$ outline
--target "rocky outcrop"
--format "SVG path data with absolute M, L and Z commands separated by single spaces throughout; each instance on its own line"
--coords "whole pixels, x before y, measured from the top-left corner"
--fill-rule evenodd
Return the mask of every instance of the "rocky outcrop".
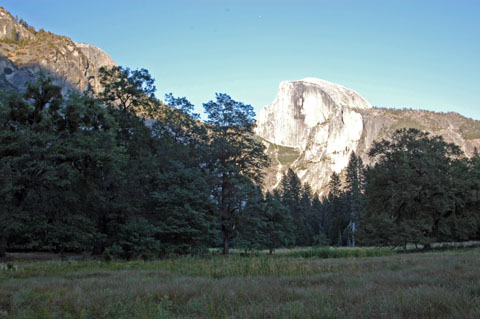
M 311 185 L 314 191 L 322 195 L 328 191 L 327 186 L 332 172 L 341 173 L 348 164 L 349 156 L 354 151 L 362 157 L 364 162 L 369 163 L 367 153 L 375 140 L 386 138 L 398 128 L 412 127 L 428 131 L 436 135 L 442 135 L 448 141 L 459 145 L 468 155 L 472 154 L 475 147 L 480 147 L 480 122 L 465 118 L 455 113 L 437 113 L 425 111 L 379 109 L 373 107 L 356 92 L 337 84 L 317 79 L 308 78 L 299 81 L 281 82 L 277 95 L 271 105 L 265 106 L 258 116 L 256 132 L 264 141 L 267 146 L 267 151 L 272 159 L 272 165 L 266 171 L 266 188 L 271 189 L 277 186 L 284 172 L 289 168 L 293 168 L 302 181 Z
M 299 155 L 292 163 L 275 163 L 276 171 L 275 178 L 267 177 L 270 182 L 268 186 L 273 187 L 279 182 L 283 171 L 289 167 L 293 167 L 303 182 L 308 183 L 317 191 L 321 192 L 333 170 L 338 173 L 347 165 L 351 152 L 356 150 L 363 133 L 363 117 L 357 110 L 367 110 L 373 108 L 364 98 L 354 91 L 333 83 L 317 79 L 309 78 L 298 81 L 281 82 L 277 95 L 272 104 L 263 108 L 258 117 L 256 133 L 268 143 L 296 149 Z
M 272 104 L 263 108 L 258 116 L 256 133 L 268 141 L 280 145 L 297 148 L 304 150 L 311 141 L 310 135 L 314 133 L 316 141 L 324 140 L 328 137 L 329 129 L 332 125 L 331 121 L 339 120 L 343 127 L 354 125 L 347 130 L 343 131 L 338 138 L 350 139 L 347 135 L 358 135 L 358 129 L 361 135 L 361 120 L 358 113 L 352 112 L 352 108 L 368 109 L 372 106 L 356 92 L 336 84 L 318 79 L 308 78 L 298 81 L 287 81 L 281 82 L 275 99 Z
M 64 93 L 73 90 L 82 92 L 88 90 L 99 92 L 101 88 L 98 78 L 98 69 L 103 66 L 108 67 L 114 66 L 115 62 L 102 50 L 91 45 L 75 42 L 66 37 L 53 34 L 42 30 L 38 31 L 24 22 L 20 23 L 4 9 L 0 7 L 0 87 L 23 89 L 28 81 L 34 80 L 38 72 L 42 71 L 53 77 L 55 83 L 63 88 Z
M 27 26 L 23 24 L 16 21 L 9 12 L 2 7 L 0 7 L 0 39 L 4 40 L 7 39 L 14 41 L 18 41 L 23 40 L 29 41 L 34 40 L 35 36 L 32 34 L 32 30 L 29 30 Z

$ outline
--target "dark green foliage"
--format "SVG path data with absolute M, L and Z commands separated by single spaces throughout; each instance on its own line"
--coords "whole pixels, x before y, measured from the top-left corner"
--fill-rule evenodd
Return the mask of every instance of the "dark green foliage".
M 426 133 L 413 129 L 395 131 L 391 141 L 384 140 L 375 144 L 369 155 L 376 160 L 376 165 L 370 168 L 368 175 L 366 210 L 362 222 L 364 243 L 404 246 L 408 243 L 423 244 L 427 245 L 435 241 L 468 240 L 474 238 L 478 233 L 478 210 L 476 210 L 474 201 L 475 185 L 478 181 L 471 173 L 473 167 L 466 160 L 457 146 L 447 143 L 439 136 L 431 137 Z
M 149 221 L 143 218 L 132 218 L 125 223 L 119 226 L 115 239 L 115 244 L 113 245 L 111 250 L 113 254 L 126 259 L 138 258 L 147 259 L 158 256 L 161 250 L 161 242 L 156 239 L 155 236 L 158 231 Z
M 469 201 L 469 209 L 478 213 L 474 215 L 476 218 L 476 223 L 479 227 L 477 234 L 478 238 L 480 235 L 480 156 L 478 151 L 475 147 L 474 155 L 468 164 L 469 170 L 469 175 L 467 179 L 469 187 L 469 192 L 468 192 L 470 200 Z
M 316 246 L 327 246 L 330 242 L 327 236 L 325 229 L 326 223 L 325 224 L 326 210 L 326 206 L 324 202 L 322 202 L 318 196 L 314 196 L 311 209 L 312 213 L 309 217 L 307 221 L 310 226 L 312 230 L 313 235 L 312 240 L 312 244 Z
M 362 159 L 353 152 L 352 153 L 346 171 L 346 195 L 345 193 L 347 204 L 347 215 L 349 219 L 349 223 L 345 231 L 345 235 L 347 243 L 347 246 L 355 246 L 356 240 L 356 233 L 359 225 L 361 213 L 363 212 L 364 204 L 365 174 L 365 170 Z
M 229 250 L 229 244 L 236 236 L 240 221 L 245 220 L 243 215 L 247 204 L 256 193 L 252 188 L 252 183 L 259 185 L 262 181 L 263 168 L 267 165 L 268 161 L 264 151 L 264 146 L 256 140 L 253 133 L 254 117 L 253 107 L 234 100 L 226 94 L 216 94 L 216 100 L 203 104 L 208 117 L 207 123 L 210 131 L 208 167 L 212 175 L 217 177 L 212 192 L 217 208 L 216 212 L 217 218 L 223 238 L 223 248 L 225 255 Z
M 154 80 L 146 69 L 132 70 L 118 66 L 108 69 L 104 67 L 100 68 L 100 82 L 104 88 L 100 95 L 107 105 L 114 107 L 118 107 L 120 111 L 125 112 L 135 113 L 139 111 L 149 111 L 152 104 L 152 100 L 156 89 L 154 85 Z
M 211 117 L 207 124 L 199 122 L 199 115 L 193 113 L 193 105 L 185 98 L 166 97 L 167 106 L 155 99 L 153 80 L 146 70 L 132 70 L 120 67 L 99 70 L 104 90 L 97 99 L 84 95 L 73 94 L 66 98 L 62 97 L 60 89 L 44 76 L 29 86 L 24 94 L 9 94 L 0 105 L 0 175 L 0 194 L 3 200 L 0 204 L 0 256 L 8 249 L 59 251 L 88 251 L 98 255 L 108 252 L 122 258 L 145 258 L 169 254 L 193 254 L 202 252 L 218 242 L 220 231 L 226 246 L 242 233 L 258 234 L 255 247 L 277 247 L 285 242 L 280 232 L 287 231 L 272 213 L 272 209 L 282 211 L 282 206 L 264 198 L 259 189 L 262 179 L 262 169 L 267 163 L 262 144 L 256 141 L 253 134 L 253 108 L 222 94 L 204 106 Z M 266 226 L 275 233 L 263 234 Z
M 345 172 L 344 182 L 335 171 L 331 176 L 329 194 L 322 202 L 314 198 L 309 200 L 308 187 L 300 188 L 300 182 L 292 170 L 287 173 L 281 183 L 280 194 L 284 205 L 289 208 L 295 224 L 295 238 L 297 245 L 305 245 L 306 239 L 310 240 L 307 245 L 320 245 L 355 246 L 358 240 L 361 245 L 405 246 L 409 243 L 428 247 L 432 243 L 438 241 L 465 241 L 479 238 L 480 222 L 480 190 L 479 156 L 477 150 L 471 159 L 467 160 L 457 146 L 446 143 L 440 136 L 431 137 L 426 133 L 413 129 L 396 131 L 391 140 L 376 142 L 370 153 L 375 165 L 365 168 L 360 157 L 353 152 Z
M 5 194 L 5 200 L 2 204 L 2 213 L 8 221 L 5 225 L 7 235 L 13 247 L 41 250 L 82 250 L 91 245 L 95 236 L 95 228 L 89 216 L 89 209 L 86 205 L 89 194 L 88 183 L 94 183 L 95 175 L 105 177 L 103 168 L 108 169 L 115 160 L 116 151 L 104 109 L 87 97 L 72 96 L 68 101 L 64 101 L 58 87 L 52 85 L 49 79 L 41 76 L 37 83 L 30 85 L 23 96 L 12 95 L 2 107 L 2 147 L 0 151 L 2 166 L 2 190 Z M 72 108 L 73 104 L 83 106 L 83 108 Z
M 264 198 L 259 189 L 257 191 L 257 197 L 252 197 L 246 208 L 246 212 L 239 235 L 238 246 L 247 249 L 268 249 L 271 254 L 277 248 L 289 246 L 294 243 L 294 227 L 292 219 L 288 209 L 268 192 Z
M 31 250 L 60 252 L 91 252 L 98 255 L 125 258 L 148 258 L 177 254 L 199 254 L 214 246 L 222 246 L 225 254 L 231 246 L 247 250 L 267 249 L 271 252 L 280 247 L 323 245 L 354 246 L 358 239 L 362 244 L 403 246 L 410 243 L 427 245 L 435 241 L 469 240 L 480 238 L 480 157 L 476 151 L 472 159 L 466 159 L 456 146 L 417 130 L 399 130 L 390 140 L 376 143 L 370 154 L 376 165 L 365 169 L 360 157 L 352 153 L 343 183 L 338 174 L 332 173 L 329 195 L 321 200 L 307 185 L 302 185 L 294 170 L 288 170 L 273 194 L 262 194 L 262 173 L 268 161 L 263 146 L 253 135 L 254 115 L 252 107 L 236 101 L 226 94 L 216 94 L 216 100 L 204 104 L 209 121 L 201 122 L 188 99 L 167 95 L 164 104 L 155 98 L 153 80 L 147 71 L 115 67 L 101 70 L 101 81 L 105 88 L 98 98 L 75 93 L 63 98 L 60 88 L 42 75 L 23 92 L 3 94 L 0 105 L 0 258 L 8 250 Z
M 309 185 L 302 185 L 297 175 L 290 168 L 283 177 L 281 181 L 278 196 L 284 206 L 287 207 L 293 223 L 294 239 L 294 244 L 298 246 L 309 246 L 315 244 L 324 244 L 325 240 L 325 236 L 323 212 L 323 206 L 320 202 L 317 196 L 312 193 Z
M 282 178 L 280 183 L 279 194 L 283 205 L 288 208 L 288 212 L 291 217 L 293 221 L 294 231 L 295 245 L 305 245 L 304 235 L 303 233 L 305 230 L 305 215 L 303 210 L 301 206 L 301 196 L 302 186 L 300 180 L 293 170 L 289 169 Z
M 326 205 L 325 212 L 325 229 L 331 245 L 343 246 L 346 242 L 345 233 L 349 224 L 350 218 L 348 210 L 348 203 L 346 194 L 343 190 L 342 184 L 339 175 L 333 171 L 329 184 L 330 191 L 325 204 Z
M 264 247 L 266 247 L 272 253 L 275 248 L 286 247 L 294 243 L 293 222 L 292 218 L 287 209 L 280 201 L 276 199 L 269 193 L 267 193 L 263 206 L 262 214 L 264 221 L 263 227 L 261 231 L 263 238 L 262 242 Z
M 157 228 L 158 232 L 157 236 L 162 243 L 162 254 L 177 253 L 194 253 L 206 250 L 212 242 L 214 234 L 214 220 L 213 216 L 214 204 L 210 198 L 208 181 L 200 168 L 187 168 L 180 162 L 169 161 L 169 169 L 160 173 L 157 180 L 158 186 L 152 194 L 153 203 L 154 205 L 152 217 Z

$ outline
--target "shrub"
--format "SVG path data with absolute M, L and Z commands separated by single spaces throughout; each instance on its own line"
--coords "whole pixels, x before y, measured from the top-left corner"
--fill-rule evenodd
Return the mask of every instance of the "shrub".
M 157 229 L 144 218 L 134 218 L 129 220 L 124 224 L 119 226 L 118 234 L 116 239 L 111 248 L 111 253 L 118 257 L 128 259 L 137 258 L 148 259 L 159 255 L 160 249 L 161 248 L 160 243 L 155 237 Z

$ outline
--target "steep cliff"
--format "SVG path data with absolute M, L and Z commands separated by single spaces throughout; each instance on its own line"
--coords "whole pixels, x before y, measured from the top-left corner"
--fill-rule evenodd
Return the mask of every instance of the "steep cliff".
M 412 127 L 428 131 L 436 135 L 442 135 L 448 141 L 459 145 L 468 155 L 472 154 L 475 147 L 480 147 L 480 122 L 465 118 L 455 113 L 437 113 L 425 111 L 382 109 L 374 108 L 356 92 L 337 84 L 317 79 L 308 78 L 299 81 L 281 82 L 277 95 L 271 105 L 265 106 L 258 116 L 256 134 L 263 139 L 273 163 L 267 170 L 266 179 L 266 189 L 276 188 L 283 173 L 290 167 L 295 171 L 304 183 L 309 183 L 316 192 L 324 194 L 328 191 L 327 186 L 332 172 L 341 173 L 347 165 L 351 152 L 354 151 L 362 157 L 365 162 L 369 163 L 367 152 L 375 140 L 386 138 L 397 128 Z
M 101 89 L 98 79 L 98 69 L 102 66 L 110 67 L 116 64 L 103 50 L 90 45 L 75 42 L 66 37 L 41 30 L 37 31 L 22 20 L 18 21 L 4 8 L 0 7 L 0 87 L 21 89 L 25 87 L 26 82 L 34 79 L 37 72 L 42 71 L 53 77 L 56 83 L 62 87 L 64 92 L 71 90 L 85 91 L 91 89 L 97 92 Z

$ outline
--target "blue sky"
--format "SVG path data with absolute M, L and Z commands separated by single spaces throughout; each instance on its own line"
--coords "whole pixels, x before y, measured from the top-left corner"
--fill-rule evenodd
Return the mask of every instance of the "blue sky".
M 297 0 L 190 0 L 151 1 L 95 0 L 3 0 L 0 5 L 37 28 L 68 36 L 75 41 L 90 43 L 103 49 L 120 65 L 132 68 L 147 68 L 155 78 L 158 98 L 171 91 L 175 96 L 185 96 L 201 110 L 201 104 L 214 98 L 214 92 L 229 93 L 234 99 L 253 105 L 257 113 L 263 105 L 269 104 L 275 96 L 280 81 L 314 77 L 338 83 L 357 91 L 375 106 L 418 108 L 444 112 L 454 111 L 480 121 L 480 0 L 452 0 L 380 0 L 376 1 L 344 0 L 317 1 Z

